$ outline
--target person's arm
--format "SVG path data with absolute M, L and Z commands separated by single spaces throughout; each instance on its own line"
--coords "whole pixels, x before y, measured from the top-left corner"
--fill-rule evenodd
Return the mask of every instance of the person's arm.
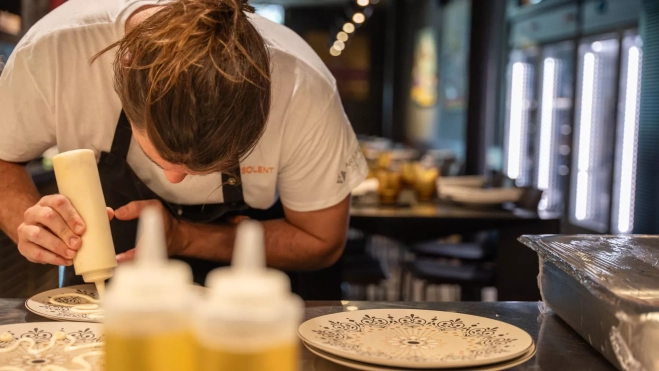
M 18 243 L 18 227 L 23 223 L 25 211 L 34 205 L 39 201 L 40 196 L 25 166 L 0 160 L 0 195 L 0 228 L 8 237 L 16 243 Z
M 19 252 L 30 261 L 36 263 L 59 265 L 72 265 L 72 260 L 82 245 L 81 236 L 85 230 L 85 224 L 68 199 L 60 195 L 48 195 L 41 198 L 33 183 L 29 174 L 23 166 L 13 163 L 0 160 L 0 172 L 4 176 L 0 177 L 0 202 L 3 206 L 0 210 L 0 227 L 17 245 Z M 108 213 L 109 218 L 113 218 L 113 213 L 109 208 Z
M 286 219 L 271 220 L 263 222 L 265 232 L 266 254 L 268 265 L 274 268 L 285 270 L 312 270 L 324 268 L 333 265 L 340 257 L 344 248 L 348 226 L 350 200 L 349 196 L 338 204 L 323 210 L 307 212 L 297 212 L 284 207 Z M 117 219 L 128 220 L 137 218 L 145 206 L 157 206 L 164 212 L 170 255 L 185 256 L 210 260 L 227 262 L 231 260 L 235 238 L 236 225 L 219 225 L 182 222 L 177 221 L 163 208 L 159 201 L 142 201 L 130 203 L 126 206 L 116 210 Z M 120 262 L 134 259 L 134 249 L 119 256 Z
M 54 69 L 42 68 L 43 61 L 49 59 L 50 44 L 46 39 L 25 45 L 21 42 L 11 55 L 0 77 L 0 111 L 2 115 L 0 122 L 0 221 L 0 228 L 13 240 L 17 243 L 19 252 L 30 261 L 37 263 L 64 265 L 70 265 L 75 252 L 82 245 L 79 236 L 84 230 L 84 224 L 68 200 L 62 196 L 52 195 L 41 198 L 25 168 L 19 164 L 39 157 L 49 148 L 56 145 L 55 100 L 56 75 Z M 72 231 L 76 227 L 80 228 L 76 234 Z

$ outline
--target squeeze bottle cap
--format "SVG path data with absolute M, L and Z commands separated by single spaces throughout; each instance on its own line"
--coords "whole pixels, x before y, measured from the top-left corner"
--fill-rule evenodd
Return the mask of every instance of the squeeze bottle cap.
M 240 223 L 237 228 L 236 237 L 231 266 L 214 270 L 208 276 L 206 285 L 209 289 L 209 300 L 214 314 L 228 319 L 241 320 L 248 318 L 266 321 L 291 315 L 296 315 L 299 299 L 290 292 L 290 281 L 287 275 L 280 271 L 266 268 L 264 233 L 262 224 L 251 220 L 247 220 Z
M 105 302 L 106 310 L 116 308 L 140 310 L 140 309 L 169 308 L 174 309 L 188 304 L 186 299 L 190 293 L 192 285 L 192 274 L 189 266 L 183 262 L 172 260 L 168 260 L 167 247 L 161 211 L 153 207 L 143 209 L 138 224 L 138 236 L 137 247 L 134 261 L 121 264 L 116 268 L 113 280 L 109 284 Z
M 164 225 L 160 212 L 155 208 L 147 208 L 142 211 L 138 225 L 137 242 L 139 248 L 136 249 L 135 259 L 136 263 L 142 267 L 147 267 L 151 265 L 163 265 L 168 259 L 166 247 L 167 245 L 165 236 Z
M 236 241 L 232 259 L 232 265 L 237 272 L 247 273 L 265 268 L 266 264 L 265 254 L 264 233 L 262 225 L 260 223 L 252 221 L 245 221 L 237 226 Z

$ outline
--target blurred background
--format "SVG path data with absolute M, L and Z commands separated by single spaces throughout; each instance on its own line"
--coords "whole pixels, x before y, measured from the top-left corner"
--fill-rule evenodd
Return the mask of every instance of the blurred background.
M 657 209 L 659 116 L 656 108 L 659 90 L 659 4 L 651 0 L 253 0 L 259 14 L 294 30 L 311 45 L 335 76 L 344 106 L 372 169 L 369 178 L 355 193 L 350 240 L 341 263 L 329 276 L 341 278 L 340 293 L 328 289 L 325 298 L 359 298 L 397 300 L 536 300 L 537 258 L 515 240 L 527 233 L 576 234 L 659 233 Z M 1 0 L 0 11 L 0 54 L 6 60 L 22 33 L 65 0 Z M 15 247 L 4 241 L 0 271 L 13 270 L 29 279 L 0 280 L 0 296 L 27 296 L 57 279 L 43 267 L 33 267 L 15 254 Z M 32 164 L 35 181 L 43 192 L 53 192 L 53 179 L 47 155 Z

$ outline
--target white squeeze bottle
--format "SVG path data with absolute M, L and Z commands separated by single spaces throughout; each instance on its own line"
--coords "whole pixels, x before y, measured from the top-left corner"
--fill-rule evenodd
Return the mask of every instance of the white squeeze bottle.
M 251 371 L 293 371 L 299 369 L 299 341 L 297 337 L 297 329 L 303 317 L 303 304 L 300 298 L 291 293 L 289 277 L 282 272 L 266 268 L 264 238 L 262 225 L 255 221 L 244 221 L 238 225 L 231 267 L 217 269 L 209 274 L 206 282 L 209 292 L 196 314 L 196 335 L 199 346 L 198 370 L 203 371 L 232 370 Z
M 74 267 L 76 275 L 81 275 L 85 282 L 96 284 L 99 296 L 103 295 L 105 281 L 113 276 L 113 270 L 117 265 L 116 255 L 112 238 L 110 226 L 96 161 L 95 155 L 92 150 L 84 149 L 61 153 L 53 157 L 52 161 L 60 194 L 68 198 L 86 224 L 86 230 L 82 236 L 82 246 L 74 260 Z
M 116 269 L 114 277 L 109 284 L 104 304 L 105 319 L 104 323 L 105 371 L 170 371 L 195 370 L 195 345 L 191 315 L 197 299 L 192 292 L 192 274 L 189 266 L 181 261 L 168 260 L 164 227 L 161 212 L 154 208 L 146 208 L 139 218 L 137 248 L 135 261 L 122 264 Z

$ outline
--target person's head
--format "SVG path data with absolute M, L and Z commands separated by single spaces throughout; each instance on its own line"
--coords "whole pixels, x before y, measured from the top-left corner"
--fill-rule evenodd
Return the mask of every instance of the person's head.
M 166 4 L 128 31 L 124 38 L 104 51 L 117 47 L 114 69 L 115 87 L 138 142 L 146 154 L 164 170 L 168 179 L 174 183 L 182 181 L 187 174 L 202 174 L 220 171 L 231 172 L 238 166 L 238 162 L 252 150 L 264 132 L 269 112 L 271 97 L 270 60 L 265 41 L 246 16 L 246 12 L 254 12 L 245 0 L 177 0 Z

